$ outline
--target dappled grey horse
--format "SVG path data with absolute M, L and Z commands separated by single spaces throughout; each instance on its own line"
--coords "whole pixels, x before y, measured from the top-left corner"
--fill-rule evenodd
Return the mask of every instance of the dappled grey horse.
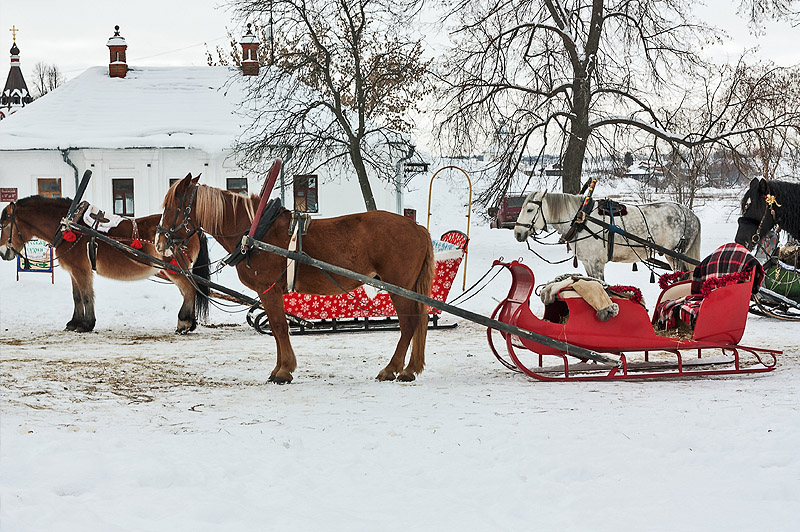
M 613 224 L 628 233 L 650 241 L 663 247 L 699 260 L 701 232 L 700 221 L 692 211 L 683 205 L 672 202 L 661 202 L 642 205 L 626 205 L 627 214 L 614 216 Z M 573 221 L 584 200 L 582 195 L 555 193 L 540 190 L 532 193 L 526 199 L 515 225 L 514 233 L 517 240 L 523 242 L 550 226 L 563 236 L 569 232 Z M 589 276 L 604 280 L 605 263 L 609 262 L 608 251 L 609 242 L 608 231 L 598 224 L 586 220 L 586 226 L 568 241 Z M 624 234 L 617 234 L 613 242 L 611 262 L 640 262 L 652 256 L 652 251 L 644 246 L 625 238 Z M 667 260 L 674 270 L 688 270 L 692 268 L 679 259 L 667 256 Z M 611 216 L 599 214 L 596 209 L 590 215 L 606 222 L 611 222 Z

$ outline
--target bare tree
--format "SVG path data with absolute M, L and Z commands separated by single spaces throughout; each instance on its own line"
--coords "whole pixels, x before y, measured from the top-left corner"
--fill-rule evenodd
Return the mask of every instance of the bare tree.
M 414 0 L 331 0 L 308 2 L 301 0 L 230 0 L 230 4 L 243 20 L 258 20 L 262 29 L 269 27 L 272 42 L 266 43 L 271 63 L 251 86 L 251 99 L 245 108 L 253 123 L 241 138 L 237 147 L 245 167 L 258 168 L 273 155 L 292 151 L 288 165 L 307 171 L 329 164 L 353 168 L 360 185 L 366 208 L 373 211 L 376 206 L 368 176 L 390 181 L 397 177 L 396 162 L 414 147 L 406 134 L 413 125 L 408 117 L 425 93 L 424 79 L 429 63 L 422 58 L 421 40 L 413 38 L 409 22 L 414 12 Z
M 739 4 L 738 13 L 749 21 L 752 33 L 760 34 L 765 31 L 765 22 L 772 20 L 780 20 L 787 21 L 795 25 L 800 24 L 800 1 L 796 0 L 740 0 Z
M 748 124 L 768 123 L 800 108 L 800 67 L 784 68 L 769 64 L 746 67 L 741 74 L 742 79 L 737 89 L 739 98 L 747 99 L 752 107 L 749 112 Z M 788 160 L 795 157 L 800 146 L 799 127 L 793 128 L 758 129 L 744 139 L 738 150 L 748 155 L 753 172 L 766 179 L 782 178 L 782 168 L 786 169 L 794 165 Z
M 671 144 L 664 152 L 726 141 L 729 137 L 748 134 L 749 129 L 733 130 L 729 117 L 742 124 L 748 108 L 743 101 L 722 98 L 722 90 L 734 81 L 719 81 L 719 88 L 695 85 L 713 71 L 698 53 L 705 45 L 719 41 L 720 33 L 693 20 L 687 3 L 679 0 L 523 0 L 515 2 L 495 1 L 475 3 L 464 0 L 458 5 L 460 38 L 439 76 L 447 86 L 442 107 L 440 135 L 459 144 L 481 142 L 481 136 L 488 136 L 500 119 L 509 132 L 503 156 L 498 161 L 500 178 L 479 201 L 490 203 L 506 190 L 520 160 L 527 153 L 560 152 L 562 160 L 562 190 L 574 193 L 580 189 L 584 160 L 613 147 L 613 138 L 625 135 L 644 135 Z M 693 121 L 673 120 L 694 106 L 708 115 L 696 128 Z M 766 124 L 770 127 L 786 127 L 785 122 Z
M 64 82 L 64 78 L 58 66 L 54 64 L 46 64 L 43 62 L 38 62 L 34 65 L 33 74 L 33 84 L 37 94 L 37 98 L 42 96 L 52 91 Z
M 225 49 L 222 45 L 217 45 L 213 52 L 208 49 L 208 45 L 206 42 L 206 58 L 209 66 L 241 66 L 241 47 L 237 39 L 234 35 L 231 29 L 226 27 L 226 31 L 229 41 L 229 47 Z M 258 49 L 258 57 L 260 64 L 265 64 L 263 57 L 264 51 L 264 46 Z M 265 40 L 264 29 L 262 27 L 260 38 L 263 43 Z
M 664 113 L 661 121 L 665 129 L 672 131 L 671 136 L 653 135 L 653 152 L 665 170 L 664 184 L 673 192 L 674 199 L 691 207 L 698 189 L 703 186 L 729 184 L 731 174 L 750 175 L 756 172 L 767 177 L 773 176 L 775 169 L 788 154 L 787 148 L 793 145 L 800 122 L 800 93 L 794 69 L 779 68 L 772 65 L 748 65 L 743 57 L 737 63 L 699 73 L 701 88 L 670 113 Z M 673 140 L 678 136 L 682 137 L 680 143 Z

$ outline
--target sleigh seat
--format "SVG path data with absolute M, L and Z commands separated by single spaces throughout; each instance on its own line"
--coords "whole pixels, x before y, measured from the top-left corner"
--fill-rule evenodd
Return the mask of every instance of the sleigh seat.
M 688 279 L 688 271 L 663 275 L 660 283 L 663 289 L 659 297 L 653 314 L 652 323 L 656 329 L 670 331 L 685 326 L 692 330 L 692 339 L 697 341 L 735 343 L 740 340 L 744 332 L 751 294 L 757 293 L 764 275 L 759 261 L 740 244 L 730 243 L 719 247 L 699 264 Z

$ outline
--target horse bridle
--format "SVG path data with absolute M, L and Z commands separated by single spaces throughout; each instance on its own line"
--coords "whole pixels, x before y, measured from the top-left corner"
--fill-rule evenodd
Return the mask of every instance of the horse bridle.
M 185 246 L 194 235 L 203 231 L 193 223 L 191 216 L 191 207 L 196 195 L 199 184 L 194 184 L 190 191 L 188 188 L 180 198 L 180 202 L 176 209 L 175 215 L 170 228 L 166 229 L 159 224 L 156 227 L 156 233 L 164 236 L 168 248 L 174 250 Z M 177 232 L 181 230 L 185 230 L 187 234 L 181 239 L 177 239 Z M 184 214 L 180 225 L 177 225 L 180 215 Z
M 537 234 L 536 233 L 534 226 L 539 213 L 541 215 L 544 222 L 544 227 L 547 227 L 547 221 L 544 214 L 543 207 L 543 202 L 546 191 L 540 200 L 532 200 L 526 203 L 530 203 L 539 206 L 539 212 L 532 219 L 530 223 L 524 224 L 515 221 L 515 231 L 517 226 L 526 228 L 529 233 Z
M 13 241 L 14 231 L 16 230 L 17 235 L 24 244 L 25 241 L 19 229 L 19 224 L 16 223 L 16 214 L 15 216 L 16 204 L 12 201 L 5 212 L 6 214 L 5 219 L 9 221 L 10 227 L 8 239 L 6 243 L 6 247 L 12 250 L 17 255 L 25 256 L 20 251 L 13 247 L 12 243 Z M 5 223 L 0 223 L 0 232 L 7 224 Z
M 16 256 L 22 257 L 26 267 L 28 269 L 29 259 L 25 251 L 25 242 L 26 242 L 19 229 L 19 225 L 16 221 L 16 206 L 15 202 L 10 202 L 7 210 L 3 212 L 7 213 L 6 219 L 10 221 L 10 229 L 8 239 L 6 243 L 6 247 L 12 250 Z M 21 242 L 23 243 L 21 251 L 13 247 L 12 243 L 15 229 Z M 6 223 L 0 223 L 0 232 L 4 226 L 5 228 Z M 11 208 L 11 207 L 13 207 L 13 213 Z
M 756 231 L 751 238 L 751 242 L 756 246 L 762 239 L 761 232 L 768 213 L 772 216 L 773 226 L 778 226 L 777 215 L 776 217 L 775 206 L 781 207 L 782 205 L 778 203 L 776 197 L 768 192 L 764 198 L 766 206 L 760 221 L 758 223 Z M 748 218 L 743 216 L 739 218 L 739 222 L 744 221 L 754 226 L 756 221 L 752 218 Z

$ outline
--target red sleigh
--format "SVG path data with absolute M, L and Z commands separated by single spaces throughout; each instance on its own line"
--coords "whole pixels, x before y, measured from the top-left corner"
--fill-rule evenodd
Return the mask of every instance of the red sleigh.
M 603 380 L 753 373 L 771 371 L 776 366 L 776 357 L 781 351 L 738 345 L 744 332 L 754 279 L 754 273 L 744 276 L 743 281 L 714 288 L 700 301 L 691 339 L 656 335 L 647 310 L 641 304 L 625 298 L 612 296 L 612 301 L 620 306 L 618 315 L 606 321 L 599 321 L 594 308 L 572 291 L 561 292 L 557 301 L 545 306 L 544 318 L 537 318 L 530 309 L 529 300 L 535 285 L 534 273 L 528 267 L 517 261 L 506 263 L 495 261 L 509 269 L 512 275 L 512 284 L 508 294 L 492 314 L 492 318 L 575 346 L 619 356 L 619 364 L 590 363 L 570 356 L 563 351 L 500 331 L 509 359 L 499 353 L 493 341 L 493 328 L 487 331 L 490 348 L 500 362 L 507 367 L 540 380 L 562 381 L 575 380 Z M 664 289 L 659 298 L 659 303 L 688 295 L 691 281 L 685 281 Z M 554 359 L 559 363 L 546 365 L 544 361 Z
M 292 329 L 292 334 L 304 334 L 397 328 L 397 314 L 388 293 L 384 292 L 369 294 L 363 286 L 345 294 L 324 296 L 298 293 L 294 292 L 284 295 L 284 307 Z M 445 302 L 467 249 L 468 237 L 461 231 L 453 230 L 442 235 L 439 241 L 434 241 L 434 254 L 436 266 L 436 275 L 433 282 L 431 297 L 440 301 Z M 269 328 L 266 316 L 262 311 L 254 316 L 252 310 L 248 315 L 248 322 L 261 333 L 269 333 Z M 429 308 L 430 328 L 447 328 L 456 327 L 455 323 L 440 323 L 441 310 Z

